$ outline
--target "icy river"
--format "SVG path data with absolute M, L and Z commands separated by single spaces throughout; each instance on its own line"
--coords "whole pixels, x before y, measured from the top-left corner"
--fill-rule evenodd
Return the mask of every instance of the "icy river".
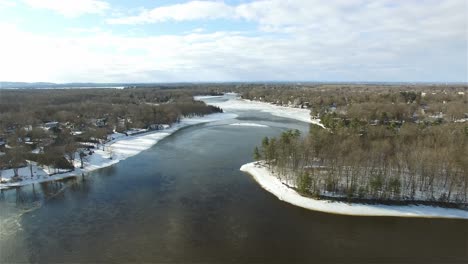
M 276 136 L 290 128 L 307 132 L 309 124 L 299 121 L 276 116 L 256 110 L 231 110 L 238 118 L 186 127 L 165 138 L 151 148 L 112 166 L 66 181 L 43 183 L 2 191 L 0 195 L 0 263 L 32 262 L 51 263 L 87 262 L 214 263 L 327 263 L 367 263 L 376 261 L 390 263 L 439 263 L 464 262 L 468 260 L 468 220 L 440 219 L 343 216 L 311 211 L 282 202 L 270 193 L 265 191 L 248 175 L 239 170 L 240 166 L 252 160 L 252 149 L 265 136 Z M 223 100 L 221 97 L 208 100 Z

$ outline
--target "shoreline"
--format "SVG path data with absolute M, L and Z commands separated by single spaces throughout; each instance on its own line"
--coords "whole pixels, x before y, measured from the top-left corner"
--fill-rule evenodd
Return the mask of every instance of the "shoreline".
M 266 102 L 250 100 L 240 98 L 238 94 L 228 93 L 225 95 L 232 95 L 237 97 L 223 102 L 210 102 L 209 104 L 222 108 L 224 110 L 256 110 L 262 112 L 269 113 L 275 116 L 291 119 L 297 120 L 302 122 L 315 124 L 323 128 L 325 127 L 321 124 L 320 119 L 313 119 L 310 114 L 310 110 L 306 108 L 297 108 L 285 106 L 281 106 Z M 194 96 L 195 100 L 200 100 L 224 97 L 222 96 Z
M 214 113 L 202 117 L 182 118 L 180 123 L 175 123 L 169 129 L 153 131 L 132 136 L 126 136 L 122 134 L 110 134 L 114 139 L 104 144 L 104 151 L 101 146 L 95 149 L 93 155 L 89 156 L 88 160 L 84 162 L 84 168 L 80 168 L 81 163 L 78 157 L 74 159 L 75 170 L 63 173 L 59 173 L 51 175 L 45 171 L 45 169 L 32 162 L 32 170 L 35 178 L 30 179 L 31 172 L 29 166 L 23 167 L 19 169 L 19 175 L 26 175 L 22 181 L 7 183 L 0 183 L 0 190 L 16 188 L 32 184 L 53 181 L 62 180 L 67 178 L 78 177 L 84 174 L 103 168 L 108 167 L 128 158 L 136 155 L 150 148 L 166 137 L 174 133 L 180 129 L 194 125 L 211 122 L 237 118 L 237 115 L 232 113 Z M 12 169 L 3 171 L 10 171 Z
M 379 216 L 402 217 L 433 218 L 443 218 L 468 219 L 468 211 L 459 209 L 439 207 L 424 205 L 393 205 L 349 203 L 326 200 L 319 200 L 302 196 L 294 190 L 286 186 L 266 168 L 260 165 L 256 165 L 257 161 L 241 165 L 240 171 L 250 174 L 254 180 L 264 189 L 274 195 L 280 200 L 305 209 L 327 213 L 352 216 Z

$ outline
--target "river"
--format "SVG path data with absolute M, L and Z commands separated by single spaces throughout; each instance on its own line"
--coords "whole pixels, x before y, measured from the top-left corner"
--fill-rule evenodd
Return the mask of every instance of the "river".
M 381 262 L 444 263 L 468 261 L 468 220 L 383 217 L 357 217 L 334 215 L 302 209 L 280 201 L 262 188 L 249 176 L 238 170 L 242 164 L 252 161 L 252 149 L 265 136 L 276 136 L 290 128 L 307 132 L 308 124 L 256 111 L 238 111 L 238 118 L 193 126 L 182 129 L 145 151 L 110 167 L 71 180 L 47 183 L 2 191 L 0 195 L 0 263 L 25 262 L 59 263 L 70 262 L 139 262 L 258 263 L 325 262 L 356 263 Z M 265 126 L 233 126 L 232 123 L 254 123 Z

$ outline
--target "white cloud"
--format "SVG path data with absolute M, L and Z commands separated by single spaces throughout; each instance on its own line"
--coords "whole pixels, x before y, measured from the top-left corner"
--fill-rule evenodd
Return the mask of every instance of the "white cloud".
M 327 40 L 323 41 L 306 38 L 273 37 L 246 36 L 239 32 L 194 33 L 183 35 L 170 35 L 146 37 L 126 37 L 105 33 L 89 34 L 66 38 L 62 37 L 42 36 L 20 31 L 16 28 L 8 25 L 0 26 L 0 31 L 11 36 L 12 41 L 0 43 L 0 56 L 2 60 L 0 67 L 0 80 L 45 81 L 68 82 L 72 81 L 115 82 L 140 82 L 215 81 L 290 80 L 350 80 L 360 81 L 405 80 L 409 81 L 418 80 L 434 81 L 441 80 L 460 80 L 464 75 L 463 61 L 456 58 L 459 51 L 438 51 L 430 46 L 428 50 L 424 49 L 419 55 L 404 44 L 398 47 L 408 58 L 403 58 L 393 49 L 382 49 L 379 45 L 359 47 L 350 42 L 327 45 Z M 461 61 L 460 67 L 456 68 L 453 60 Z M 442 70 L 447 69 L 454 75 L 448 76 Z M 429 63 L 434 60 L 439 62 L 433 66 Z
M 72 33 L 83 34 L 96 33 L 100 33 L 105 32 L 99 27 L 71 27 L 66 30 Z
M 242 19 L 258 23 L 263 31 L 290 33 L 295 31 L 302 32 L 321 32 L 328 31 L 332 34 L 337 31 L 349 32 L 350 28 L 354 32 L 401 31 L 406 31 L 417 34 L 421 30 L 444 35 L 446 30 L 458 34 L 464 30 L 463 25 L 467 23 L 466 16 L 467 2 L 463 0 L 408 0 L 404 1 L 384 0 L 377 1 L 369 0 L 263 0 L 241 4 L 234 6 L 228 5 L 222 1 L 190 1 L 185 3 L 159 7 L 149 10 L 145 9 L 137 15 L 108 19 L 107 22 L 111 24 L 144 24 L 171 21 L 185 21 L 209 19 Z
M 102 14 L 106 10 L 110 8 L 110 6 L 107 2 L 95 0 L 22 0 L 32 8 L 45 9 L 51 10 L 56 12 L 66 17 L 77 17 L 86 14 Z
M 186 3 L 160 7 L 149 10 L 145 10 L 135 16 L 108 19 L 108 23 L 113 24 L 139 24 L 161 22 L 172 20 L 177 21 L 181 21 L 201 19 L 209 19 L 228 18 L 233 16 L 235 10 L 223 2 L 201 1 L 192 1 Z
M 205 31 L 205 29 L 203 28 L 195 28 L 195 30 L 194 28 L 192 32 L 195 33 L 201 33 Z
M 256 34 L 230 31 L 209 33 L 210 23 L 203 26 L 208 30 L 195 30 L 178 35 L 144 36 L 140 34 L 133 36 L 123 36 L 106 32 L 105 28 L 88 30 L 78 28 L 70 29 L 75 35 L 71 37 L 37 35 L 23 31 L 11 25 L 0 24 L 0 32 L 8 36 L 8 41 L 0 42 L 0 80 L 55 81 L 61 82 L 78 81 L 108 82 L 197 81 L 305 80 L 352 81 L 467 81 L 467 25 L 464 1 L 450 0 L 445 1 L 423 0 L 391 1 L 387 0 L 375 1 L 356 0 L 352 1 L 285 0 L 281 1 L 269 0 L 230 6 L 222 2 L 209 2 L 215 5 L 199 2 L 187 10 L 185 4 L 171 6 L 171 12 L 160 9 L 152 15 L 147 11 L 140 14 L 149 14 L 117 22 L 122 23 L 151 23 L 160 21 L 210 18 L 244 19 L 256 23 L 260 31 L 269 33 Z M 114 25 L 113 32 L 117 32 Z
M 0 0 L 0 9 L 9 7 L 13 7 L 16 6 L 16 2 L 15 2 L 8 0 Z
M 272 33 L 284 33 L 293 35 L 300 38 L 311 38 L 319 40 L 326 40 L 327 45 L 335 45 L 353 42 L 363 42 L 367 45 L 382 46 L 390 46 L 389 42 L 384 44 L 381 40 L 390 41 L 396 46 L 410 42 L 450 39 L 466 40 L 466 18 L 467 2 L 463 0 L 408 0 L 404 1 L 384 0 L 377 1 L 367 0 L 330 0 L 326 1 L 318 0 L 264 0 L 240 4 L 236 6 L 230 6 L 221 1 L 194 1 L 146 10 L 135 16 L 115 18 L 106 21 L 112 24 L 143 24 L 170 21 L 186 21 L 208 19 L 241 19 L 257 23 L 259 30 Z

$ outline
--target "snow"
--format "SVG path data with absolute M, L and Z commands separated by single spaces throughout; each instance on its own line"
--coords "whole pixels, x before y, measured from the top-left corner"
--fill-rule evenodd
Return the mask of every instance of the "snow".
M 238 126 L 255 127 L 269 127 L 269 126 L 261 124 L 256 123 L 252 123 L 244 122 L 242 123 L 233 123 L 228 125 L 233 126 Z
M 409 217 L 444 218 L 455 218 L 468 219 L 468 211 L 457 209 L 418 205 L 397 206 L 395 205 L 382 205 L 360 204 L 355 203 L 351 204 L 343 202 L 335 202 L 323 200 L 318 200 L 311 198 L 302 196 L 294 190 L 286 186 L 265 167 L 261 165 L 257 165 L 256 161 L 243 165 L 239 170 L 248 173 L 266 190 L 270 192 L 281 200 L 294 205 L 316 211 L 336 214 L 362 216 L 386 216 Z
M 14 175 L 13 169 L 5 170 L 1 171 L 1 177 L 2 181 L 8 180 L 8 183 L 0 183 L 0 189 L 3 189 L 37 183 L 49 181 L 58 180 L 71 177 L 78 175 L 77 172 L 80 170 L 75 170 L 75 172 L 69 172 L 51 175 L 49 175 L 48 169 L 43 168 L 39 166 L 33 162 L 28 162 L 31 164 L 25 167 L 19 168 L 18 173 L 23 180 L 14 182 L 9 181 Z M 34 175 L 31 178 L 31 168 Z M 50 172 L 53 173 L 53 171 Z
M 34 154 L 39 154 L 41 152 L 41 148 L 37 148 L 33 150 L 30 152 Z
M 308 109 L 290 107 L 280 106 L 264 102 L 254 101 L 242 99 L 238 97 L 236 98 L 221 102 L 211 102 L 208 104 L 220 107 L 225 111 L 234 110 L 255 110 L 272 114 L 273 115 L 286 118 L 298 120 L 303 122 L 316 124 L 323 127 L 319 119 L 312 119 L 310 114 L 310 110 Z M 196 96 L 195 99 L 198 100 L 204 100 L 212 98 L 220 98 L 220 96 Z
M 222 98 L 225 96 L 221 95 L 204 95 L 202 96 L 194 96 L 194 99 L 197 100 L 201 100 L 215 98 Z
M 10 181 L 14 174 L 13 169 L 0 171 L 0 179 L 7 183 L 0 183 L 0 189 L 3 189 L 48 181 L 58 180 L 66 178 L 73 177 L 115 164 L 130 157 L 138 154 L 148 149 L 164 138 L 184 127 L 192 125 L 223 120 L 236 118 L 237 114 L 227 113 L 216 113 L 201 117 L 187 118 L 183 118 L 180 123 L 174 124 L 170 129 L 151 131 L 133 136 L 126 136 L 117 132 L 109 136 L 110 141 L 104 145 L 104 151 L 102 145 L 95 149 L 93 154 L 85 157 L 83 170 L 80 168 L 81 162 L 77 154 L 74 162 L 75 170 L 70 172 L 55 174 L 53 170 L 49 172 L 47 168 L 41 167 L 34 163 L 31 163 L 33 170 L 33 176 L 31 179 L 30 167 L 28 166 L 19 169 L 18 173 L 24 180 L 15 182 Z

